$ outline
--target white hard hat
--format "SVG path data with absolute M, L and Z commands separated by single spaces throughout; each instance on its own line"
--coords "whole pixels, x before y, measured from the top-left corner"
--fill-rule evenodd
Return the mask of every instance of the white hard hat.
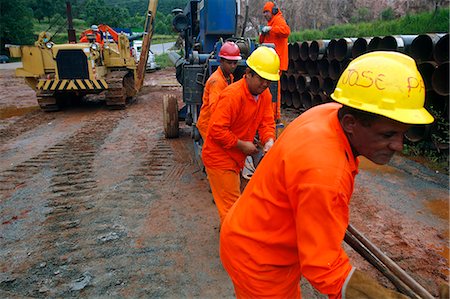
M 98 30 L 98 26 L 96 25 L 92 25 L 91 28 L 92 30 L 97 31 Z

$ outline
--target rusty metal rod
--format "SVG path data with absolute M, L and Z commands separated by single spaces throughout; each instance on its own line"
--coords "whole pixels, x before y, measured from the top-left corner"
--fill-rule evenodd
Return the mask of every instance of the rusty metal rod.
M 401 280 L 413 291 L 422 298 L 427 299 L 434 299 L 434 297 L 425 289 L 408 274 L 401 268 L 391 259 L 366 238 L 349 223 L 347 230 L 352 234 L 383 263 L 384 263 L 389 270 L 390 270 Z
M 369 250 L 352 234 L 347 230 L 345 234 L 344 241 L 363 257 L 393 283 L 400 292 L 412 298 L 418 299 L 419 297 L 409 288 L 396 276 Z

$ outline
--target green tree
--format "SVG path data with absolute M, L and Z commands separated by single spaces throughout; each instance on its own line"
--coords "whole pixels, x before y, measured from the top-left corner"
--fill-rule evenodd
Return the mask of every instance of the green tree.
M 0 50 L 3 54 L 6 52 L 4 45 L 9 43 L 14 44 L 31 44 L 34 42 L 33 33 L 33 25 L 32 20 L 33 14 L 32 10 L 29 6 L 29 1 L 25 0 L 17 0 L 13 1 L 0 1 Z
M 391 20 L 395 19 L 395 14 L 394 10 L 390 7 L 381 12 L 381 19 L 385 21 Z
M 362 7 L 358 9 L 355 14 L 352 15 L 351 19 L 351 23 L 367 22 L 368 21 L 372 20 L 372 14 L 369 8 L 365 7 Z

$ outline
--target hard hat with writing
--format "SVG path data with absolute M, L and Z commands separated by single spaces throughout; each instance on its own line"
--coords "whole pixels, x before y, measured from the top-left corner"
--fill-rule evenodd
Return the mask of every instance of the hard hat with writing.
M 280 60 L 277 54 L 274 49 L 265 46 L 261 46 L 254 50 L 251 54 L 247 60 L 247 64 L 249 68 L 256 72 L 258 75 L 267 80 L 274 81 L 278 81 L 280 77 L 279 74 Z
M 425 96 L 425 87 L 424 82 L 417 68 L 415 61 L 410 57 L 404 54 L 396 52 L 380 51 L 376 51 L 362 55 L 350 62 L 340 77 L 334 92 L 330 95 L 332 99 L 342 104 L 361 110 L 384 116 L 397 121 L 408 124 L 428 124 L 434 121 L 433 116 L 424 108 Z
M 243 58 L 240 55 L 240 50 L 238 46 L 233 42 L 227 41 L 222 46 L 219 53 L 219 57 L 229 60 L 239 60 Z
M 96 25 L 92 25 L 91 28 L 91 30 L 96 31 L 98 30 L 98 26 Z

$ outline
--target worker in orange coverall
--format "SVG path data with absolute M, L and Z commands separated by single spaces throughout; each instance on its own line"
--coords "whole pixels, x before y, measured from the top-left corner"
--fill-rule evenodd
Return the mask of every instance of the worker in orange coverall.
M 214 110 L 221 92 L 225 88 L 233 82 L 234 78 L 233 74 L 236 69 L 238 61 L 241 59 L 239 47 L 233 42 L 228 41 L 223 44 L 219 52 L 220 64 L 216 71 L 210 76 L 205 85 L 202 100 L 202 104 L 198 121 L 196 125 L 203 139 L 206 140 L 206 135 L 210 118 L 212 113 Z
M 275 3 L 271 2 L 266 2 L 263 8 L 263 16 L 267 21 L 267 25 L 262 27 L 259 39 L 259 43 L 270 43 L 274 44 L 277 53 L 280 59 L 280 71 L 286 71 L 288 68 L 288 38 L 290 34 L 290 28 L 286 22 L 281 12 Z M 280 108 L 281 91 L 280 82 L 278 82 L 278 92 L 277 101 L 274 105 L 275 120 L 279 120 L 280 118 L 281 106 Z
M 349 204 L 354 186 L 354 179 L 358 172 L 358 156 L 363 156 L 379 165 L 387 164 L 396 151 L 401 151 L 403 147 L 403 135 L 412 124 L 428 124 L 433 122 L 433 117 L 424 109 L 425 86 L 414 60 L 402 53 L 381 51 L 366 54 L 354 59 L 340 77 L 332 97 L 337 103 L 326 103 L 309 109 L 289 124 L 270 151 L 262 160 L 242 195 L 229 211 L 221 227 L 220 244 L 220 255 L 224 266 L 231 278 L 238 298 L 301 298 L 299 281 L 304 276 L 316 289 L 332 298 L 408 298 L 401 294 L 383 287 L 363 272 L 353 267 L 341 246 L 349 220 Z
M 89 34 L 93 34 L 95 37 L 95 42 L 101 44 L 102 46 L 104 42 L 103 39 L 102 34 L 99 30 L 98 26 L 96 25 L 92 25 L 91 28 L 91 33 Z M 80 42 L 89 42 L 88 35 L 87 33 L 80 38 Z
M 247 69 L 243 78 L 225 88 L 221 94 L 215 110 L 210 119 L 206 140 L 202 150 L 202 158 L 215 202 L 222 223 L 227 212 L 240 195 L 240 171 L 243 167 L 246 156 L 258 152 L 257 146 L 253 142 L 257 131 L 265 152 L 269 151 L 274 142 L 275 134 L 275 125 L 271 103 L 272 97 L 268 88 L 271 81 L 279 81 L 279 57 L 273 49 L 262 46 L 256 49 L 247 59 Z

